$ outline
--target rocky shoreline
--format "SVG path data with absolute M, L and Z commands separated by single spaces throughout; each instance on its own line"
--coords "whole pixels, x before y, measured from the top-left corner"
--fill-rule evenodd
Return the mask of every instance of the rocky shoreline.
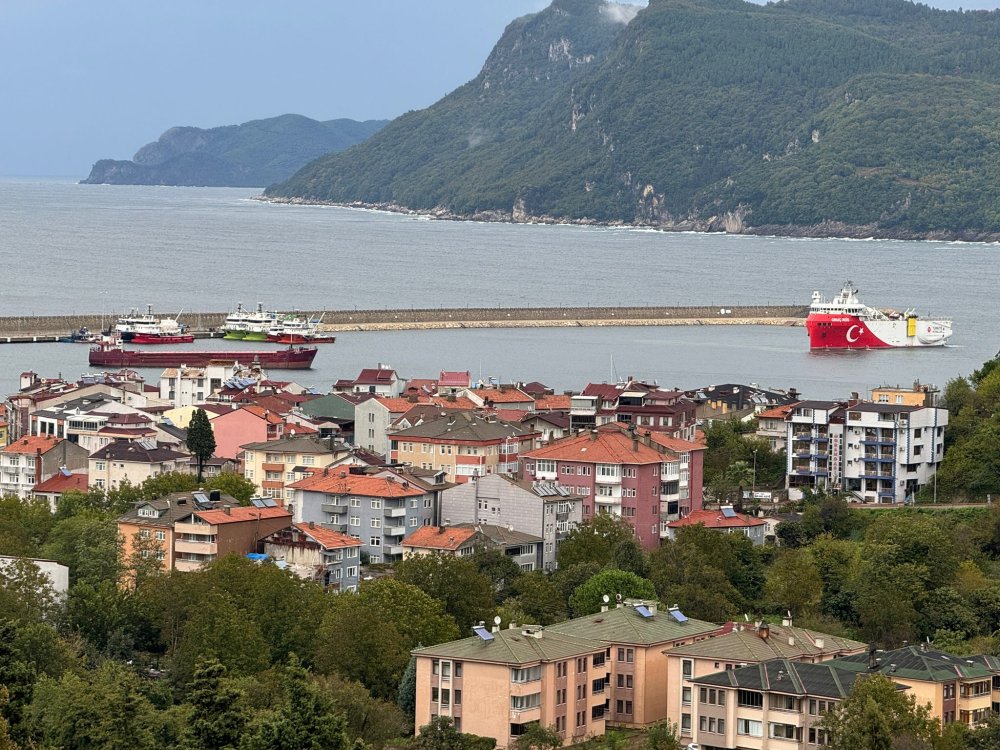
M 511 212 L 496 210 L 479 211 L 471 214 L 460 214 L 443 207 L 419 210 L 391 202 L 374 203 L 361 201 L 340 202 L 296 197 L 267 196 L 262 194 L 254 199 L 269 203 L 293 205 L 328 206 L 383 211 L 442 220 L 563 225 L 597 226 L 652 229 L 667 232 L 695 232 L 795 238 L 924 241 L 945 242 L 1000 243 L 1000 233 L 969 231 L 936 230 L 924 233 L 898 228 L 880 226 L 876 224 L 854 225 L 836 221 L 827 221 L 811 225 L 746 225 L 744 215 L 731 213 L 702 220 L 688 219 L 652 224 L 631 223 L 622 221 L 604 222 L 586 218 L 572 219 L 530 215 L 516 210 Z

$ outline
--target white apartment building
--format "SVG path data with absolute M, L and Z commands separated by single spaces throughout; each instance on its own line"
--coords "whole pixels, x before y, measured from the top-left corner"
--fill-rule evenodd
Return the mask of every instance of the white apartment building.
M 804 488 L 845 490 L 862 502 L 901 503 L 910 499 L 919 488 L 930 483 L 943 457 L 943 439 L 948 420 L 947 410 L 941 408 L 889 403 L 804 401 L 796 405 L 786 418 L 787 440 L 787 484 L 790 499 L 800 499 Z

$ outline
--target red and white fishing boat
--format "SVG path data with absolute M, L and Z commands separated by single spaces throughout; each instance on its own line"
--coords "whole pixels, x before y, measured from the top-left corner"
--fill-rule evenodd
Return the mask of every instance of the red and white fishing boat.
M 112 334 L 123 341 L 136 344 L 177 344 L 190 343 L 194 342 L 194 337 L 186 331 L 186 326 L 178 322 L 177 318 L 158 318 L 153 314 L 151 304 L 144 314 L 133 308 L 130 312 L 120 317 L 113 328 Z
M 919 317 L 912 308 L 902 312 L 884 312 L 859 302 L 857 288 L 848 280 L 838 295 L 827 301 L 819 291 L 814 291 L 806 323 L 811 349 L 872 349 L 879 348 L 944 346 L 952 333 L 952 322 L 948 319 L 927 319 Z
M 319 326 L 322 321 L 322 316 L 318 319 L 309 319 L 294 315 L 286 315 L 283 319 L 274 323 L 268 331 L 267 340 L 271 342 L 290 345 L 303 344 L 335 343 L 337 337 L 325 334 L 319 330 Z

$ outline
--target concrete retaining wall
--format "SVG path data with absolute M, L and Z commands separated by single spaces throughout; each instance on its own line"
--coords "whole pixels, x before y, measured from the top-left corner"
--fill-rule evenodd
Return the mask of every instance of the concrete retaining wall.
M 790 324 L 804 319 L 809 311 L 806 306 L 720 306 L 709 307 L 602 307 L 566 308 L 458 308 L 320 311 L 301 313 L 316 317 L 323 315 L 324 328 L 331 330 L 365 330 L 443 327 L 502 327 L 508 324 L 523 325 L 649 325 L 715 323 L 765 323 Z M 97 332 L 102 326 L 102 316 L 93 314 L 62 316 L 0 316 L 0 336 L 31 336 L 64 335 L 83 326 Z M 221 312 L 184 313 L 181 320 L 196 331 L 207 331 L 221 327 L 227 313 Z M 108 325 L 114 321 L 104 317 L 103 324 Z

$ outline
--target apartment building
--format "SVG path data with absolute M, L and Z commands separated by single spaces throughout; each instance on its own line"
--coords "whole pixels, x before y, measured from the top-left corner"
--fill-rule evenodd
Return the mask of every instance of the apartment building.
M 466 398 L 423 396 L 395 397 L 377 396 L 360 401 L 355 408 L 355 426 L 354 441 L 356 445 L 384 456 L 388 455 L 390 447 L 390 434 L 398 426 L 397 421 L 417 407 L 425 406 L 425 411 L 421 415 L 421 421 L 427 421 L 436 417 L 451 415 L 454 411 L 474 408 Z M 412 423 L 403 426 L 410 427 Z
M 755 433 L 757 437 L 767 441 L 772 451 L 777 452 L 785 451 L 787 447 L 787 433 L 786 420 L 788 415 L 799 402 L 792 403 L 767 409 L 756 414 L 758 427 Z
M 689 450 L 679 454 L 657 441 L 673 441 L 672 437 L 651 433 L 642 435 L 619 425 L 609 425 L 527 452 L 524 462 L 524 479 L 536 482 L 555 482 L 583 498 L 583 519 L 587 520 L 599 512 L 607 512 L 623 518 L 633 526 L 636 536 L 646 549 L 655 549 L 668 531 L 665 523 L 701 507 L 701 446 L 684 441 Z
M 345 534 L 309 522 L 295 524 L 275 532 L 264 538 L 263 543 L 264 554 L 300 577 L 321 584 L 327 591 L 356 591 L 359 581 L 361 541 Z
M 114 489 L 124 482 L 137 485 L 152 477 L 171 472 L 190 472 L 190 455 L 151 440 L 113 441 L 89 456 L 88 467 L 89 480 L 93 486 L 102 489 Z
M 117 519 L 118 532 L 123 544 L 122 552 L 124 559 L 128 560 L 140 549 L 145 549 L 143 556 L 147 557 L 151 554 L 161 561 L 164 570 L 171 570 L 175 568 L 174 526 L 178 519 L 188 516 L 193 509 L 209 509 L 221 506 L 222 502 L 236 504 L 235 499 L 217 492 L 208 493 L 197 492 L 193 493 L 172 493 L 156 500 L 144 501 Z
M 554 727 L 566 745 L 605 733 L 610 654 L 606 643 L 531 625 L 523 626 L 512 625 L 507 629 L 476 627 L 472 637 L 415 650 L 416 668 L 416 731 L 438 716 L 450 716 L 457 730 L 495 739 L 498 748 L 509 748 L 533 723 Z
M 837 659 L 829 663 L 840 669 L 859 674 L 879 672 L 907 688 L 920 705 L 929 704 L 932 716 L 945 724 L 957 721 L 972 727 L 983 722 L 1000 707 L 1000 659 L 991 655 L 960 657 L 935 649 L 925 643 L 918 646 L 908 646 L 888 651 L 874 650 Z
M 862 502 L 900 503 L 910 499 L 921 487 L 930 483 L 943 457 L 944 431 L 948 422 L 948 412 L 943 408 L 853 401 L 843 402 L 806 401 L 796 404 L 786 419 L 787 439 L 787 484 L 790 499 L 801 499 L 803 489 L 843 489 Z
M 390 562 L 401 559 L 404 551 L 402 540 L 421 527 L 432 524 L 435 518 L 437 494 L 434 490 L 388 470 L 369 475 L 360 467 L 339 467 L 317 473 L 288 486 L 292 495 L 287 504 L 296 522 L 313 522 L 352 536 L 361 541 L 363 551 L 372 563 Z
M 14 441 L 0 449 L 0 494 L 10 494 L 25 500 L 33 497 L 36 486 L 60 473 L 61 469 L 86 471 L 87 465 L 87 451 L 76 445 L 61 438 L 48 436 L 25 436 Z
M 871 389 L 871 401 L 875 403 L 932 407 L 938 404 L 939 391 L 934 385 L 924 384 L 916 380 L 910 388 L 897 385 L 893 386 L 885 385 Z
M 685 397 L 696 403 L 696 417 L 699 423 L 710 423 L 717 420 L 742 419 L 751 417 L 772 407 L 793 403 L 799 400 L 798 392 L 793 388 L 786 391 L 764 389 L 754 384 L 749 385 L 728 383 L 719 385 L 712 385 L 684 392 Z
M 244 477 L 259 486 L 263 495 L 274 499 L 281 505 L 293 499 L 295 491 L 291 488 L 292 484 L 350 454 L 350 447 L 331 438 L 321 439 L 315 436 L 295 436 L 272 441 L 254 442 L 243 444 Z
M 539 567 L 547 571 L 555 570 L 558 545 L 575 525 L 583 520 L 583 496 L 575 494 L 572 489 L 553 482 L 530 482 L 499 474 L 491 474 L 464 484 L 460 484 L 445 490 L 441 495 L 440 519 L 455 525 L 470 523 L 476 525 L 485 523 L 509 528 L 542 539 Z
M 617 726 L 636 727 L 647 726 L 666 719 L 670 684 L 668 677 L 668 655 L 673 649 L 704 641 L 723 630 L 721 625 L 688 618 L 675 607 L 666 608 L 654 601 L 625 599 L 604 607 L 601 612 L 549 626 L 546 630 L 604 642 L 610 649 L 607 721 Z M 614 602 L 615 592 L 609 592 L 609 599 Z
M 711 638 L 675 647 L 665 654 L 667 662 L 666 675 L 667 693 L 665 705 L 668 718 L 678 726 L 682 739 L 692 742 L 699 720 L 694 712 L 694 692 L 690 681 L 720 672 L 778 659 L 807 663 L 820 663 L 844 656 L 862 653 L 867 649 L 866 644 L 848 639 L 794 626 L 789 618 L 780 625 L 763 623 L 727 623 Z
M 192 571 L 229 554 L 244 555 L 257 552 L 259 542 L 271 534 L 286 528 L 292 524 L 292 514 L 284 508 L 259 502 L 247 507 L 225 503 L 220 508 L 188 510 L 187 514 L 177 518 L 173 526 L 174 538 L 174 569 L 182 571 Z
M 237 408 L 207 409 L 206 412 L 209 417 L 216 443 L 215 455 L 223 458 L 236 459 L 241 451 L 241 447 L 249 442 L 271 442 L 279 440 L 284 436 L 285 420 L 280 414 L 256 405 L 244 405 Z
M 828 745 L 828 736 L 821 727 L 822 715 L 848 697 L 859 674 L 837 667 L 833 660 L 819 664 L 798 662 L 786 659 L 773 659 L 762 663 L 723 671 L 691 680 L 691 727 L 681 732 L 683 742 L 690 737 L 698 748 L 725 750 L 807 750 Z
M 495 418 L 462 411 L 425 422 L 390 434 L 390 456 L 393 461 L 421 468 L 443 471 L 450 482 L 463 483 L 492 473 L 517 474 L 520 468 L 520 456 L 531 448 L 537 433 L 517 424 Z
M 59 471 L 51 477 L 35 485 L 33 489 L 33 496 L 49 503 L 50 509 L 54 514 L 57 510 L 59 503 L 64 493 L 72 491 L 87 494 L 89 487 L 88 476 L 86 472 L 71 472 L 68 468 L 61 467 Z
M 696 414 L 696 404 L 678 391 L 661 389 L 655 384 L 648 384 L 631 379 L 617 384 L 588 384 L 581 393 L 571 397 L 570 410 L 572 430 L 590 429 L 615 422 L 631 424 L 637 428 L 666 433 L 687 440 L 695 440 Z

